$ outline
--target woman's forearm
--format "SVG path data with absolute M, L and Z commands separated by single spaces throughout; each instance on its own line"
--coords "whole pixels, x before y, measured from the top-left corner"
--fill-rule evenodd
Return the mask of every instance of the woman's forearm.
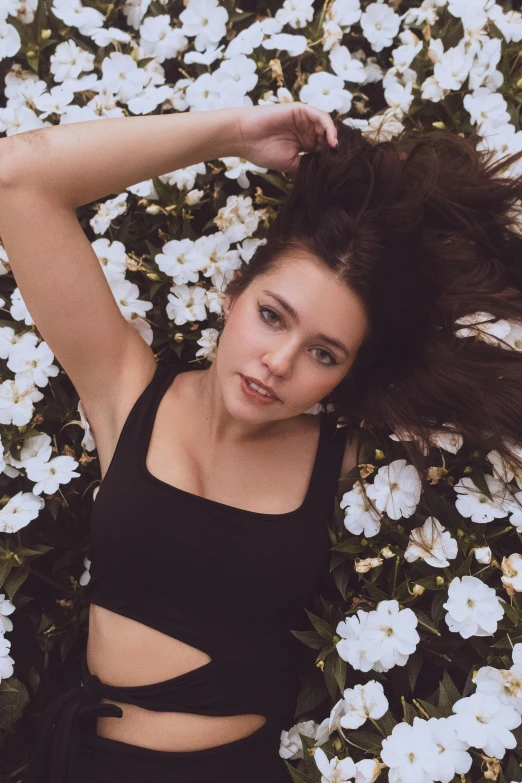
M 204 111 L 105 119 L 64 124 L 20 133 L 0 140 L 0 163 L 3 169 L 3 176 L 11 186 L 35 187 L 42 193 L 74 208 L 122 191 L 131 185 L 197 163 L 237 154 L 237 117 L 239 107 Z

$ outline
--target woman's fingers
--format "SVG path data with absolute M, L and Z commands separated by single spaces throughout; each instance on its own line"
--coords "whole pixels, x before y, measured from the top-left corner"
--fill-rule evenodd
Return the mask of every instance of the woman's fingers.
M 317 113 L 317 122 L 315 125 L 316 132 L 320 139 L 325 134 L 330 145 L 335 147 L 337 140 L 337 131 L 331 116 L 326 112 L 319 109 L 315 109 L 314 113 Z

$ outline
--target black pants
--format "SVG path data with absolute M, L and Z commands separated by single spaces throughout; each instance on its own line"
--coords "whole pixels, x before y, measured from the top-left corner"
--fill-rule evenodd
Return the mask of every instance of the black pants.
M 279 755 L 279 738 L 262 730 L 253 735 L 212 748 L 194 751 L 158 751 L 98 736 L 95 731 L 95 722 L 89 722 L 81 733 L 79 755 L 76 761 L 74 777 L 69 783 L 246 783 L 291 783 L 291 778 L 284 761 Z

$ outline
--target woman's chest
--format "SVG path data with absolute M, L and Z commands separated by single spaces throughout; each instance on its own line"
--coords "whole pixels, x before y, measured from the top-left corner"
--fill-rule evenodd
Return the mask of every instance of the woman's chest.
M 249 444 L 213 443 L 193 421 L 186 421 L 171 409 L 158 410 L 145 456 L 145 472 L 165 485 L 207 499 L 239 509 L 262 514 L 286 514 L 301 507 L 308 492 L 317 455 L 320 435 L 320 420 L 301 422 L 283 436 L 261 439 Z

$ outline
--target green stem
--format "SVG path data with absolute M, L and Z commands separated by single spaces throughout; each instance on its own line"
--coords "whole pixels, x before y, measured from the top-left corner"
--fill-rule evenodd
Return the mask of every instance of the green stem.
M 62 592 L 66 592 L 67 588 L 51 578 L 35 569 L 31 565 L 27 563 L 23 563 L 20 567 L 25 569 L 29 574 L 31 574 L 54 587 Z
M 394 595 L 396 586 L 397 575 L 398 569 L 399 557 L 397 556 L 396 555 L 394 569 L 393 582 L 392 591 L 392 595 Z
M 384 732 L 377 722 L 377 721 L 371 718 L 369 718 L 370 720 L 377 729 L 382 736 L 384 737 L 386 736 Z

